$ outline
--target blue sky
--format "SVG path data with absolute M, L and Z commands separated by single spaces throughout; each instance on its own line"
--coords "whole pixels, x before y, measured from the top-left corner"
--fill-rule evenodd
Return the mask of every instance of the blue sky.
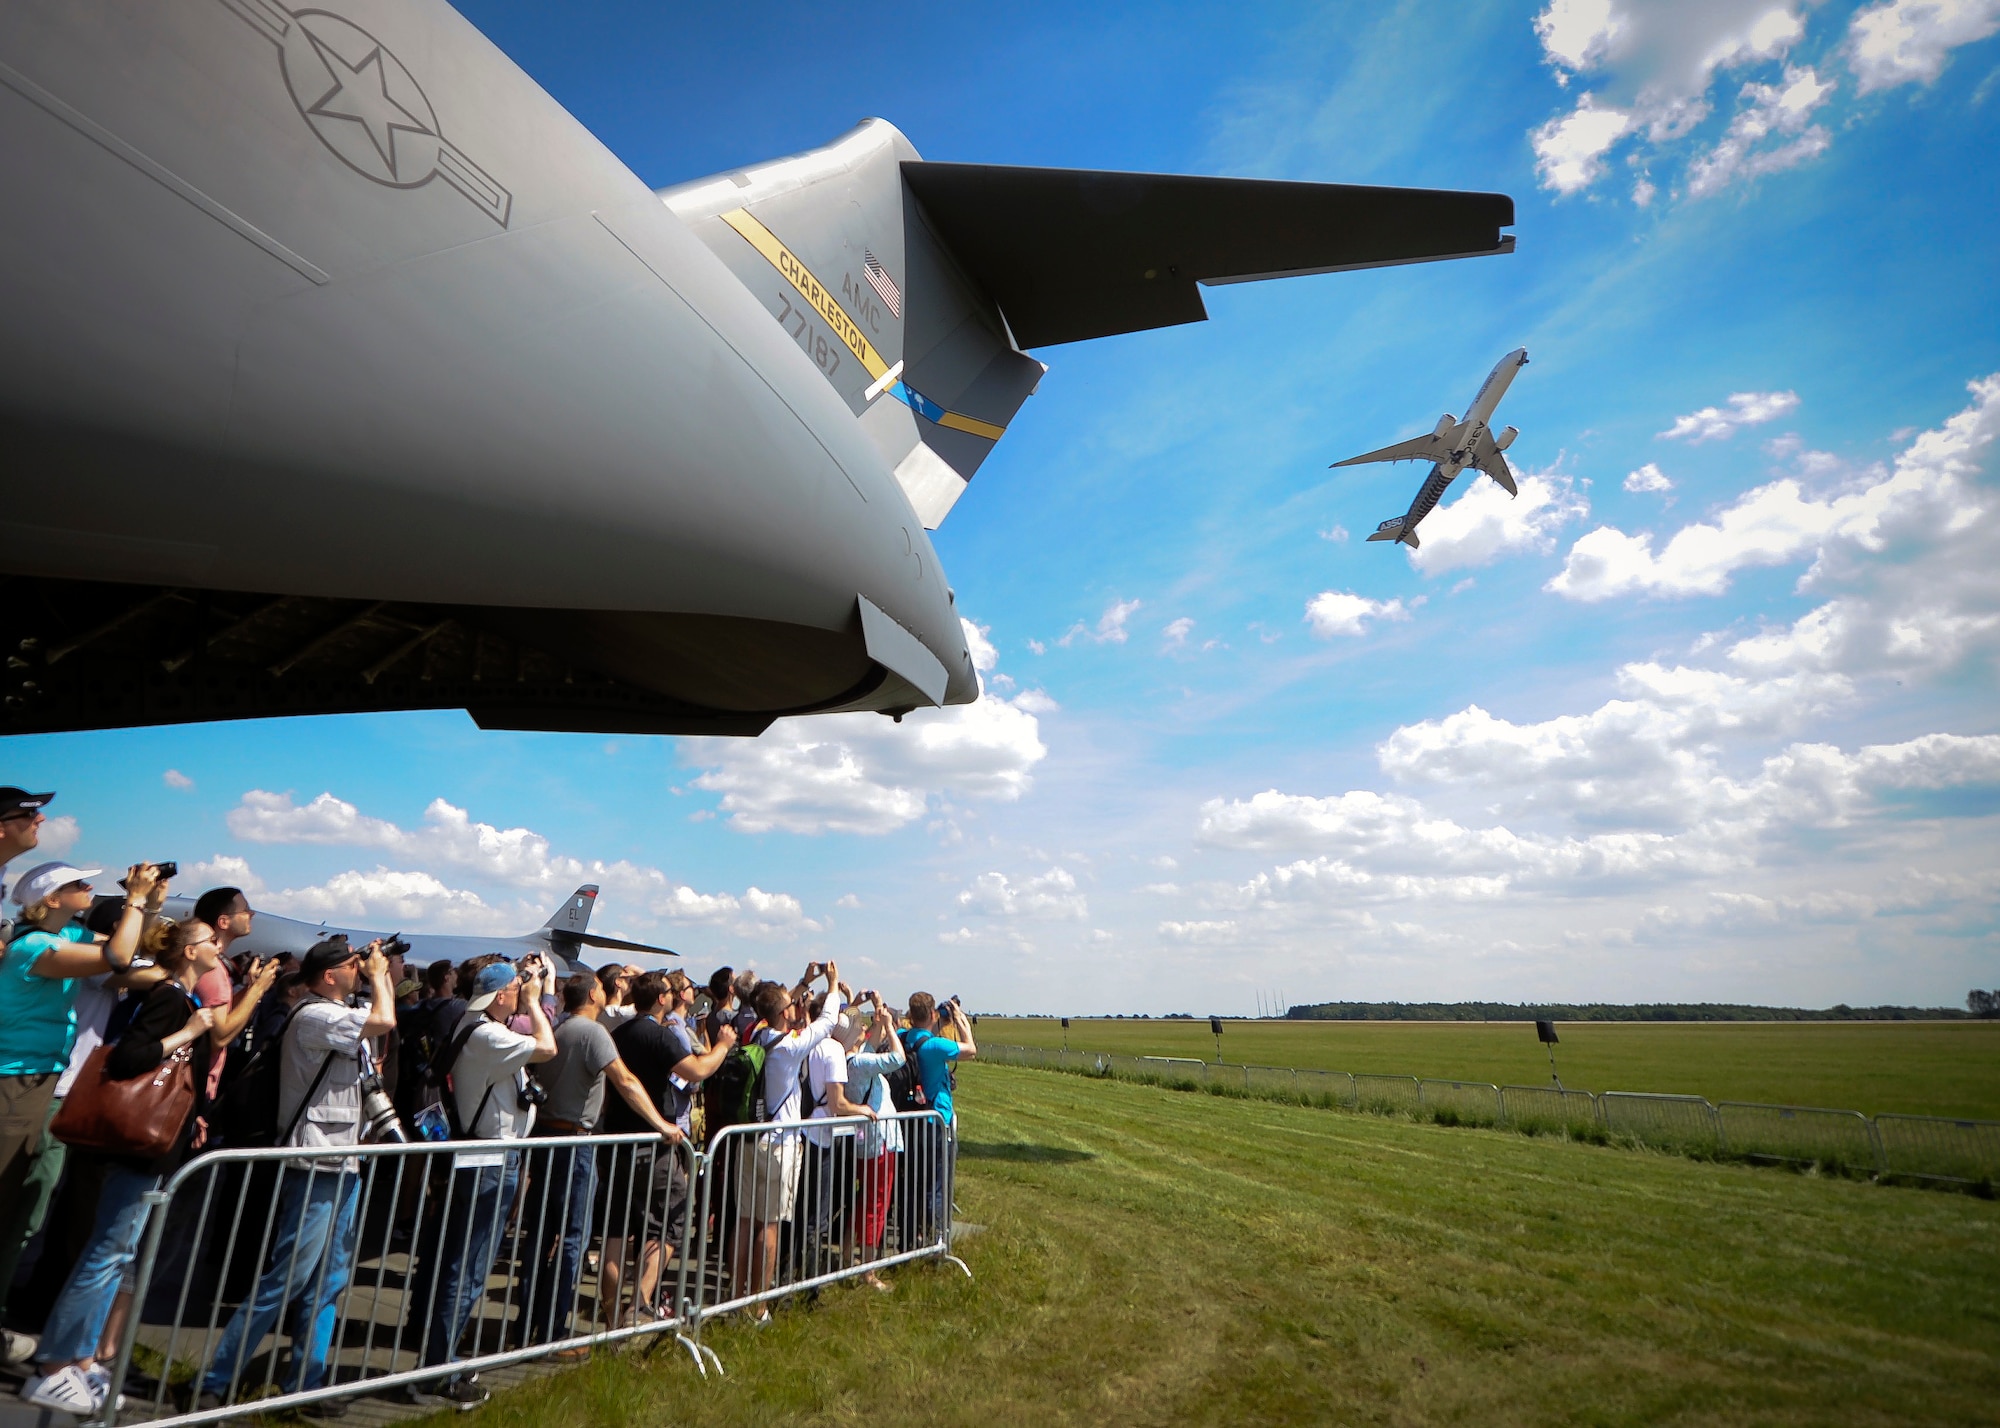
M 1990 199 L 2000 188 L 2000 2 L 1897 0 L 1869 5 L 1582 0 L 1546 5 L 954 7 L 916 19 L 777 7 L 691 19 L 664 6 L 484 2 L 466 15 L 654 187 L 826 142 L 866 114 L 890 118 L 932 159 L 1505 190 L 1517 200 L 1515 256 L 1207 290 L 1210 323 L 1041 351 L 1053 369 L 936 538 L 961 611 L 981 627 L 986 699 L 895 725 L 871 715 L 784 723 L 756 742 L 480 733 L 460 713 L 287 721 L 10 740 L 8 780 L 61 790 L 55 839 L 96 860 L 172 855 L 282 911 L 415 929 L 524 930 L 577 881 L 602 881 L 601 925 L 683 948 L 698 972 L 721 960 L 779 970 L 829 952 L 897 995 L 919 985 L 998 1011 L 1251 1011 L 1258 996 L 1950 1003 L 2000 980 L 2000 703 L 1996 698 L 2000 272 Z M 1524 343 L 1533 358 L 1505 402 L 1522 497 L 1461 480 L 1415 554 L 1360 539 L 1406 505 L 1420 470 L 1326 467 L 1462 410 L 1498 355 Z

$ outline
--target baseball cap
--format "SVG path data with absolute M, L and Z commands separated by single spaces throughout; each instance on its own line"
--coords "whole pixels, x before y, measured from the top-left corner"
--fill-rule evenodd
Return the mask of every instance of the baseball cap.
M 473 989 L 474 995 L 468 1000 L 467 1007 L 470 1012 L 484 1011 L 498 995 L 518 979 L 518 973 L 513 963 L 502 960 L 484 966 L 477 975 Z
M 43 900 L 60 888 L 72 882 L 85 881 L 100 875 L 104 870 L 100 868 L 79 868 L 61 861 L 53 861 L 37 865 L 21 877 L 15 885 L 12 896 L 14 901 L 24 907 Z
M 327 971 L 343 964 L 358 954 L 344 935 L 335 935 L 315 944 L 301 960 L 300 972 L 306 982 L 315 982 Z
M 399 999 L 421 990 L 421 985 L 417 979 L 412 977 L 405 977 L 395 988 L 395 994 Z
M 19 811 L 33 811 L 41 808 L 55 798 L 55 792 L 31 793 L 14 786 L 0 786 L 0 817 Z

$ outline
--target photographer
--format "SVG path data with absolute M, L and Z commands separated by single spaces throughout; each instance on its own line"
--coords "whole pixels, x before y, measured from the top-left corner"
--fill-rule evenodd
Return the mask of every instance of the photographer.
M 508 961 L 496 957 L 476 972 L 464 1015 L 472 1024 L 455 1031 L 449 1102 L 456 1132 L 471 1141 L 520 1141 L 529 1134 L 543 1093 L 529 1082 L 524 1068 L 553 1059 L 558 1050 L 540 999 L 555 983 L 553 970 L 535 959 L 531 983 Z M 521 1156 L 517 1151 L 466 1151 L 455 1155 L 444 1203 L 451 1207 L 435 1252 L 440 1260 L 421 1361 L 424 1366 L 448 1364 L 456 1355 L 458 1342 L 481 1297 L 520 1178 Z M 426 1407 L 445 1406 L 468 1411 L 491 1396 L 473 1375 L 454 1374 L 407 1386 L 408 1400 Z M 527 1015 L 530 1034 L 511 1032 L 506 1022 L 518 1014 Z M 429 1277 L 435 1266 L 425 1262 L 417 1274 Z
M 194 1405 L 201 1410 L 227 1403 L 248 1359 L 289 1306 L 299 1305 L 296 1321 L 307 1326 L 308 1342 L 294 1343 L 287 1391 L 323 1387 L 338 1298 L 348 1283 L 355 1253 L 360 1180 L 358 1159 L 346 1156 L 285 1164 L 270 1264 L 249 1300 L 239 1306 L 226 1327 Z M 337 1148 L 358 1145 L 362 1133 L 364 1081 L 373 1070 L 367 1042 L 393 1027 L 395 1012 L 388 961 L 379 940 L 356 952 L 342 937 L 315 944 L 300 966 L 306 994 L 282 1033 L 278 1110 L 281 1145 Z M 339 1417 L 347 1411 L 343 1400 L 308 1405 L 300 1411 L 311 1417 Z M 366 1011 L 346 1005 L 365 974 L 371 999 Z M 268 961 L 257 970 L 259 980 L 269 975 Z
M 951 1160 L 955 1155 L 955 1112 L 952 1068 L 958 1060 L 975 1058 L 977 1050 L 968 1018 L 955 996 L 940 1009 L 930 993 L 914 992 L 908 1002 L 909 1032 L 903 1037 L 906 1054 L 915 1065 L 926 1105 L 938 1112 L 944 1124 L 922 1123 L 912 1127 L 910 1170 L 917 1179 L 916 1188 L 923 1201 L 925 1211 L 920 1231 L 926 1239 L 946 1220 L 950 1207 L 945 1201 Z M 950 1035 L 940 1034 L 937 1024 L 942 1015 Z

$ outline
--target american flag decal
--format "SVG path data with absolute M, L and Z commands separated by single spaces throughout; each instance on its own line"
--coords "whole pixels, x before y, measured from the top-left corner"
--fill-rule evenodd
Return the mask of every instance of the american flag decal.
M 901 296 L 898 287 L 889 276 L 878 258 L 871 251 L 864 249 L 864 270 L 867 281 L 882 299 L 894 317 L 901 319 Z

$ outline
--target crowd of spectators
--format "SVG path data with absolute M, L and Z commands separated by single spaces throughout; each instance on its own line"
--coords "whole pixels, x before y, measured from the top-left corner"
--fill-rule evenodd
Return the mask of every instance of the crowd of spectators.
M 256 956 L 240 948 L 257 916 L 241 889 L 212 887 L 168 915 L 172 865 L 133 865 L 112 892 L 98 886 L 103 870 L 44 860 L 7 883 L 7 867 L 35 850 L 50 794 L 0 787 L 0 1320 L 8 1324 L 0 1357 L 29 1403 L 85 1416 L 104 1408 L 115 1354 L 131 1318 L 134 1268 L 165 1179 L 214 1149 L 272 1145 L 324 1153 L 287 1157 L 266 1187 L 276 1214 L 227 1227 L 188 1220 L 171 1239 L 189 1262 L 251 1245 L 248 1283 L 216 1291 L 221 1332 L 180 1406 L 209 1411 L 243 1399 L 252 1360 L 275 1330 L 290 1341 L 279 1391 L 315 1390 L 328 1383 L 336 1322 L 357 1265 L 364 1203 L 389 1205 L 383 1243 L 408 1256 L 402 1323 L 429 1377 L 400 1390 L 422 1406 L 474 1407 L 488 1395 L 461 1363 L 498 1261 L 518 1285 L 513 1343 L 546 1345 L 673 1314 L 667 1268 L 692 1250 L 688 1146 L 708 1143 L 722 1171 L 708 1211 L 715 1272 L 744 1297 L 817 1272 L 835 1243 L 877 1291 L 892 1288 L 877 1269 L 893 1223 L 905 1246 L 924 1243 L 944 1218 L 953 1136 L 932 1121 L 898 1122 L 892 1112 L 930 1106 L 951 1126 L 954 1063 L 977 1052 L 964 1009 L 917 991 L 900 1014 L 872 989 L 856 994 L 831 963 L 811 963 L 795 984 L 724 966 L 706 982 L 624 964 L 560 975 L 549 957 L 487 955 L 408 968 L 393 938 L 358 947 L 330 936 L 299 955 Z M 379 1139 L 521 1142 L 431 1158 L 417 1174 L 355 1148 Z M 312 1418 L 345 1416 L 345 1397 L 302 1404 Z M 234 1161 L 236 1208 L 250 1199 L 253 1168 Z M 594 1271 L 597 1286 L 586 1311 L 578 1287 Z

